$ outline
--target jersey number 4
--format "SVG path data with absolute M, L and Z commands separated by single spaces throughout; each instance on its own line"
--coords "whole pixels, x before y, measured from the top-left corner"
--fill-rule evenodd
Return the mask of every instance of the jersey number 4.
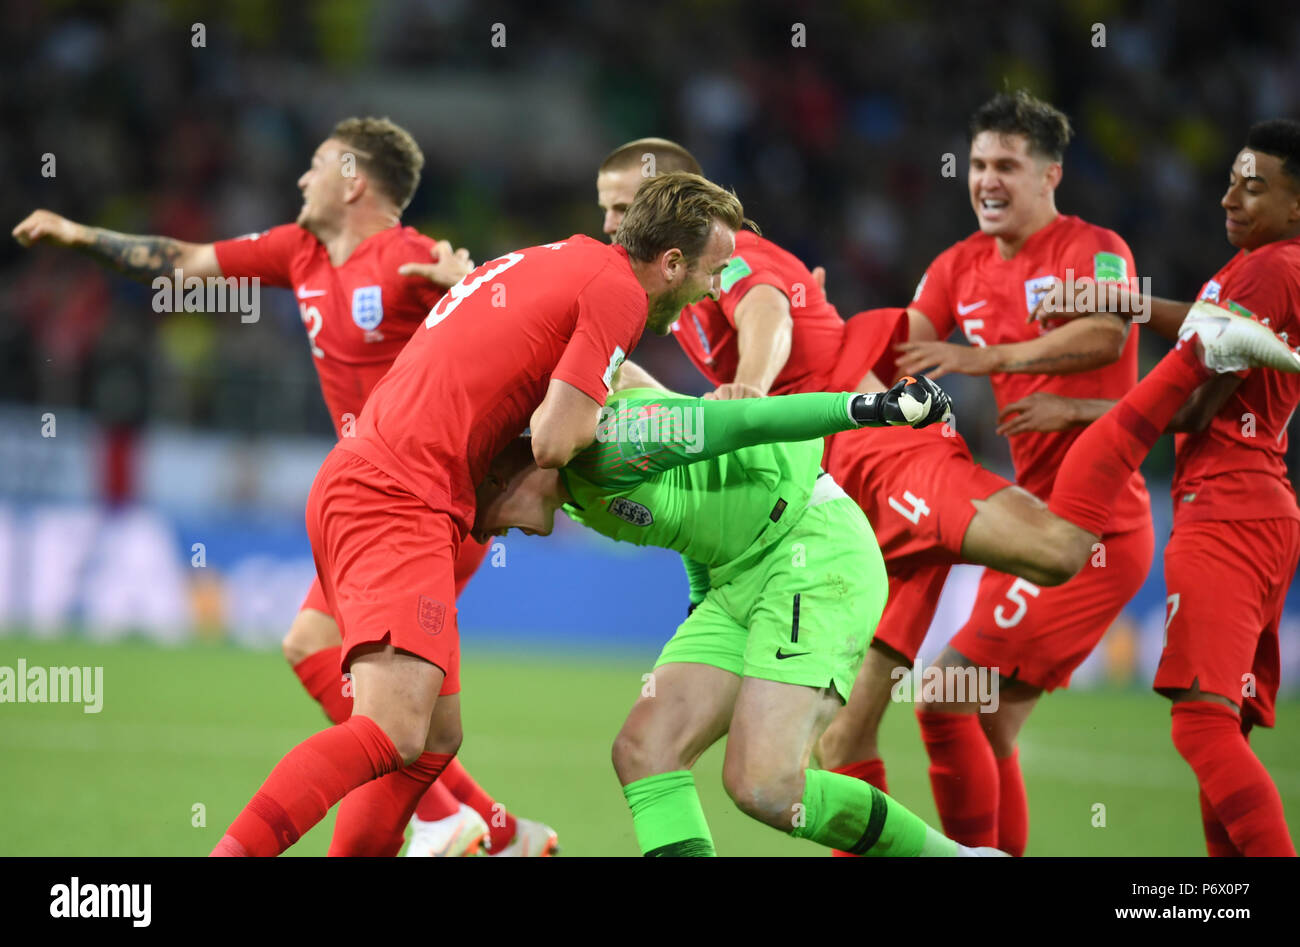
M 910 510 L 892 496 L 888 497 L 887 502 L 894 510 L 914 524 L 918 524 L 921 517 L 929 515 L 931 511 L 924 499 L 916 496 L 909 491 L 904 491 L 903 498 L 911 506 Z

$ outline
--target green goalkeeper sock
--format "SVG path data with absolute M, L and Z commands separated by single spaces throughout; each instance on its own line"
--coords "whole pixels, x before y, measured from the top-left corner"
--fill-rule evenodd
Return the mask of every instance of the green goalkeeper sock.
M 865 856 L 907 856 L 950 857 L 958 855 L 958 844 L 930 827 L 920 818 L 889 796 L 870 784 L 841 774 L 809 769 L 805 773 L 803 825 L 797 825 L 792 833 L 795 837 L 806 838 L 826 846 Z
M 713 843 L 690 771 L 676 771 L 647 777 L 624 786 L 623 791 L 633 814 L 634 828 L 640 848 L 646 857 L 682 856 L 693 857 L 715 857 Z

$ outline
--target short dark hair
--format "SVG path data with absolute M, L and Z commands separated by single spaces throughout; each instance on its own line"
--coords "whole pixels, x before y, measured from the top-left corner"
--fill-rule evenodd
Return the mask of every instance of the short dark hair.
M 621 171 L 634 166 L 646 167 L 646 156 L 653 157 L 655 174 L 676 171 L 686 171 L 699 175 L 703 174 L 700 164 L 686 148 L 670 140 L 651 137 L 636 140 L 618 147 L 603 159 L 598 171 L 602 173 L 608 171 Z
M 612 242 L 624 247 L 633 260 L 647 263 L 673 247 L 679 249 L 691 265 L 700 257 L 708 241 L 714 219 L 718 220 L 733 231 L 738 231 L 746 224 L 753 224 L 744 217 L 743 207 L 735 194 L 691 172 L 678 171 L 659 174 L 642 181 Z
M 1072 129 L 1068 117 L 1052 105 L 1029 94 L 1026 90 L 1020 89 L 1013 92 L 1000 93 L 977 109 L 972 117 L 969 128 L 969 137 L 971 141 L 980 133 L 987 131 L 1002 135 L 1021 135 L 1027 139 L 1029 152 L 1059 163 L 1072 136 Z
M 1249 129 L 1246 139 L 1246 148 L 1281 159 L 1284 173 L 1289 177 L 1294 188 L 1300 191 L 1300 122 L 1289 119 L 1274 119 L 1257 123 Z
M 418 185 L 424 161 L 423 153 L 410 133 L 387 118 L 361 117 L 349 117 L 338 122 L 329 136 L 346 144 L 355 152 L 359 164 L 383 194 L 391 199 L 401 212 L 408 205 Z

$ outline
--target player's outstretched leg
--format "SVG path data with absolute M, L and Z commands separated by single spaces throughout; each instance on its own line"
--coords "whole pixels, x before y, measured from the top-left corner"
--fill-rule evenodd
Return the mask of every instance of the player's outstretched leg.
M 1262 324 L 1203 302 L 1195 304 L 1183 324 L 1182 336 L 1169 354 L 1105 415 L 1087 427 L 1067 452 L 1057 476 L 1049 506 L 1053 513 L 1095 535 L 1101 535 L 1120 491 L 1193 391 L 1217 373 L 1261 365 L 1289 372 L 1300 372 L 1300 358 Z
M 646 857 L 673 856 L 711 856 L 716 853 L 690 770 L 701 754 L 726 733 L 740 682 L 739 675 L 707 664 L 671 662 L 658 665 L 648 680 L 612 746 L 612 760 L 630 808 L 639 847 Z
M 420 759 L 431 732 L 430 722 L 444 677 L 442 670 L 421 658 L 386 647 L 368 645 L 356 649 L 352 662 L 357 710 L 345 723 L 330 728 L 303 741 L 280 761 L 214 849 L 212 855 L 271 856 L 281 853 L 324 817 L 329 808 L 354 789 Z M 451 756 L 459 746 L 458 738 L 454 745 L 430 748 Z
M 806 838 L 830 848 L 868 856 L 948 856 L 1002 854 L 994 849 L 970 849 L 941 834 L 880 789 L 853 777 L 807 767 L 810 754 L 826 724 L 839 709 L 840 701 L 832 688 L 819 689 L 748 677 L 742 682 L 731 723 L 723 774 L 725 788 L 740 809 L 755 819 L 798 838 Z

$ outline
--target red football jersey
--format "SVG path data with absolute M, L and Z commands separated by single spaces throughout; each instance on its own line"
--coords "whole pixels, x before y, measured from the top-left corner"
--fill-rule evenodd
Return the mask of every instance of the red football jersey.
M 830 372 L 839 354 L 845 324 L 806 268 L 796 257 L 751 231 L 743 230 L 736 234 L 736 249 L 721 276 L 720 300 L 708 298 L 684 309 L 672 328 L 673 335 L 696 366 L 715 386 L 734 381 L 739 355 L 735 310 L 748 291 L 756 285 L 773 285 L 789 298 L 794 325 L 790 355 L 769 391 L 772 395 L 827 390 Z
M 1049 329 L 1026 320 L 1056 278 L 1094 278 L 1099 281 L 1127 281 L 1136 275 L 1130 248 L 1116 233 L 1063 214 L 1033 235 L 1012 259 L 1002 260 L 993 237 L 978 232 L 947 249 L 930 266 L 917 289 L 912 307 L 927 315 L 942 340 L 959 324 L 971 345 L 989 345 L 1030 341 Z M 1091 371 L 1062 375 L 998 373 L 990 377 L 998 408 L 1041 390 L 1073 398 L 1120 399 L 1136 384 L 1138 336 L 1134 326 L 1118 361 Z M 1046 501 L 1050 495 L 1060 463 L 1081 429 L 1050 433 L 1022 433 L 1008 439 L 1018 484 Z M 1118 501 L 1106 532 L 1126 531 L 1150 521 L 1149 500 L 1143 478 L 1136 471 Z
M 360 417 L 355 438 L 342 439 L 339 446 L 368 460 L 430 506 L 458 518 L 464 533 L 472 527 L 476 487 L 496 454 L 525 428 L 553 378 L 564 381 L 603 405 L 615 371 L 640 338 L 647 318 L 647 296 L 633 272 L 625 249 L 576 234 L 566 241 L 518 250 L 480 265 L 439 302 L 371 394 Z
M 1176 436 L 1176 471 L 1172 488 L 1175 522 L 1197 520 L 1241 520 L 1300 516 L 1285 464 L 1288 424 L 1300 400 L 1300 376 L 1263 368 L 1251 370 L 1204 431 Z M 1293 342 L 1300 339 L 1300 238 L 1274 242 L 1248 252 L 1239 252 L 1203 286 L 1198 298 L 1265 320 L 1278 332 L 1286 332 Z
M 429 263 L 434 241 L 412 228 L 398 225 L 364 239 L 342 265 L 334 267 L 324 246 L 312 233 L 295 224 L 285 224 L 261 233 L 213 244 L 222 273 L 228 277 L 259 277 L 265 284 L 294 288 L 331 421 L 339 437 L 351 432 L 371 389 L 386 372 L 422 320 L 444 294 L 442 289 L 424 278 L 401 276 L 397 268 L 407 262 Z

